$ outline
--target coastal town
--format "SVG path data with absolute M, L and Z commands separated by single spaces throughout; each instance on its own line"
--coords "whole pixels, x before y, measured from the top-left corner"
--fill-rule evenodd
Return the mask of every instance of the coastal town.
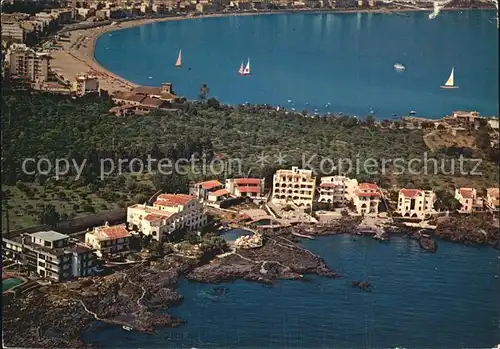
M 141 114 L 156 109 L 175 109 L 182 98 L 175 96 L 171 86 L 160 93 L 156 90 L 142 89 L 135 91 L 139 86 L 102 68 L 94 58 L 94 50 L 95 42 L 100 35 L 124 28 L 160 21 L 195 18 L 199 16 L 246 15 L 272 13 L 280 11 L 367 11 L 392 12 L 416 10 L 394 4 L 369 0 L 347 1 L 246 1 L 213 1 L 206 0 L 184 1 L 156 1 L 129 3 L 108 1 L 52 3 L 48 9 L 35 10 L 34 14 L 17 12 L 5 13 L 6 7 L 16 5 L 14 1 L 4 3 L 4 11 L 1 15 L 2 25 L 1 33 L 3 49 L 5 53 L 2 57 L 3 88 L 33 88 L 37 90 L 65 95 L 80 96 L 104 93 L 110 94 L 117 93 L 113 99 L 117 105 L 110 112 L 117 115 L 131 114 Z M 452 9 L 463 8 L 494 8 L 490 2 L 482 0 L 475 2 L 457 0 L 448 3 L 447 7 Z
M 266 186 L 264 178 L 229 178 L 222 182 L 214 179 L 191 184 L 190 194 L 160 193 L 145 203 L 134 204 L 119 215 L 99 214 L 74 224 L 29 229 L 3 233 L 3 282 L 18 281 L 3 293 L 7 316 L 35 293 L 67 298 L 72 294 L 77 301 L 63 302 L 62 309 L 82 307 L 75 318 L 87 324 L 94 319 L 122 326 L 126 330 L 149 331 L 161 325 L 177 326 L 183 322 L 169 317 L 151 318 L 154 308 L 180 302 L 180 296 L 170 289 L 179 275 L 198 281 L 216 283 L 240 278 L 270 284 L 273 279 L 302 279 L 307 272 L 337 278 L 321 258 L 298 246 L 294 241 L 335 234 L 366 235 L 385 243 L 394 235 L 405 235 L 417 241 L 424 250 L 436 251 L 436 238 L 470 244 L 499 245 L 498 215 L 500 208 L 499 188 L 487 188 L 484 193 L 474 188 L 456 188 L 453 200 L 457 203 L 456 212 L 438 209 L 436 194 L 432 190 L 400 188 L 395 196 L 373 183 L 358 183 L 357 179 L 344 176 L 316 177 L 313 171 L 294 167 L 275 171 L 271 186 Z M 125 297 L 137 297 L 138 309 L 122 307 L 112 311 L 116 314 L 134 314 L 128 321 L 107 314 L 114 303 L 92 307 L 83 301 L 83 297 L 93 304 L 97 300 L 90 295 L 97 293 L 103 299 L 109 297 L 102 287 L 111 287 L 125 277 L 135 287 Z M 153 305 L 147 284 L 164 277 L 162 292 L 171 295 Z M 7 333 L 6 339 L 17 345 L 21 339 L 9 322 L 4 327 Z M 32 340 L 60 343 L 47 332 L 42 335 L 38 329 Z M 353 280 L 352 285 L 368 292 L 371 286 L 367 281 Z M 236 230 L 240 232 L 239 237 L 229 240 L 219 237 Z M 460 226 L 456 223 L 463 219 L 475 226 Z M 139 287 L 137 276 L 147 272 L 151 276 L 141 279 Z M 64 343 L 76 343 L 73 337 Z M 172 274 L 160 275 L 161 270 Z M 143 306 L 141 300 L 152 305 Z M 145 314 L 143 307 L 150 309 Z
M 305 280 L 312 274 L 328 278 L 346 277 L 349 287 L 370 293 L 372 285 L 369 281 L 341 275 L 318 256 L 302 246 L 301 242 L 333 235 L 363 236 L 384 244 L 393 239 L 408 238 L 424 252 L 436 252 L 441 241 L 500 248 L 500 187 L 477 185 L 473 181 L 463 180 L 464 185 L 448 185 L 444 191 L 429 185 L 384 185 L 347 172 L 325 175 L 301 166 L 281 166 L 268 177 L 252 175 L 214 176 L 189 181 L 189 190 L 157 191 L 114 210 L 104 209 L 65 219 L 43 220 L 40 225 L 11 229 L 7 212 L 7 222 L 2 224 L 3 331 L 5 345 L 20 347 L 86 347 L 80 333 L 97 321 L 131 332 L 153 333 L 157 328 L 182 326 L 185 321 L 163 311 L 182 302 L 183 297 L 176 289 L 180 279 L 217 284 L 239 279 L 270 285 L 279 280 Z M 106 99 L 108 117 L 120 122 L 127 117 L 139 118 L 189 109 L 192 101 L 177 95 L 171 81 L 157 86 L 140 86 L 105 70 L 94 58 L 94 45 L 99 36 L 120 29 L 158 21 L 233 13 L 240 15 L 290 10 L 367 11 L 400 11 L 397 6 L 371 0 L 241 1 L 178 1 L 154 0 L 149 2 L 73 1 L 35 13 L 2 13 L 2 82 L 4 90 L 58 95 L 65 100 Z M 440 119 L 424 119 L 410 114 L 396 121 L 378 120 L 369 125 L 378 130 L 423 131 L 423 143 L 429 150 L 476 148 L 497 154 L 500 141 L 498 116 L 481 116 L 478 111 L 455 111 Z M 204 95 L 199 97 L 206 105 L 219 107 L 219 102 Z M 471 7 L 470 1 L 451 2 L 450 7 Z M 228 291 L 223 286 L 212 289 L 214 298 Z M 310 113 L 285 111 L 303 118 L 314 118 Z M 257 110 L 267 112 L 281 108 L 266 106 Z M 490 3 L 478 1 L 476 7 L 490 7 Z M 484 143 L 480 148 L 472 143 L 478 139 Z M 17 180 L 16 187 L 22 187 L 22 180 Z

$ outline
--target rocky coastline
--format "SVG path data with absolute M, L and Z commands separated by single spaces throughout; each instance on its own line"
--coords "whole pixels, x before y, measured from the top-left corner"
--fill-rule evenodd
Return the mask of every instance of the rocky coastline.
M 174 317 L 163 311 L 183 301 L 183 296 L 176 291 L 176 286 L 181 276 L 191 281 L 217 284 L 239 279 L 271 285 L 276 280 L 307 280 L 307 273 L 332 278 L 340 276 L 328 266 L 322 258 L 296 244 L 300 239 L 294 233 L 307 234 L 312 237 L 342 234 L 359 235 L 374 235 L 364 230 L 360 230 L 361 217 L 343 217 L 334 223 L 296 226 L 265 232 L 265 242 L 261 248 L 234 250 L 218 256 L 207 262 L 202 258 L 190 258 L 171 254 L 155 261 L 151 260 L 115 271 L 110 275 L 102 277 L 92 277 L 70 282 L 43 286 L 25 295 L 4 300 L 3 325 L 4 342 L 7 346 L 22 347 L 70 347 L 75 348 L 92 347 L 92 343 L 85 343 L 80 336 L 83 331 L 97 321 L 113 325 L 125 326 L 129 330 L 150 333 L 161 327 L 178 327 L 185 321 Z M 468 244 L 498 246 L 500 231 L 490 220 L 467 216 L 443 218 L 434 229 L 411 228 L 400 224 L 385 228 L 385 237 L 380 241 L 386 241 L 393 235 L 405 236 L 418 242 L 422 249 L 434 253 L 437 249 L 436 239 Z M 373 288 L 367 281 L 351 281 L 352 287 L 368 292 Z M 217 293 L 226 292 L 222 287 Z
M 299 280 L 304 279 L 305 274 L 315 274 L 327 277 L 339 276 L 328 267 L 322 258 L 299 246 L 285 233 L 270 237 L 260 249 L 231 251 L 205 264 L 200 259 L 168 255 L 158 261 L 148 261 L 103 277 L 92 277 L 70 282 L 44 286 L 26 295 L 9 299 L 4 303 L 3 324 L 5 345 L 17 347 L 41 347 L 45 348 L 62 347 L 82 348 L 93 346 L 80 338 L 81 333 L 97 320 L 109 324 L 123 326 L 130 330 L 148 333 L 165 326 L 174 327 L 181 325 L 185 321 L 173 317 L 163 311 L 181 302 L 183 298 L 175 289 L 180 277 L 199 282 L 218 283 L 239 279 L 269 284 L 278 279 Z
M 362 218 L 349 216 L 339 219 L 330 223 L 322 224 L 307 224 L 284 228 L 281 233 L 293 234 L 297 233 L 301 234 L 305 233 L 312 237 L 317 236 L 326 236 L 342 234 L 372 236 L 376 239 L 382 242 L 387 242 L 394 235 L 407 237 L 418 242 L 419 246 L 424 250 L 430 252 L 436 252 L 438 248 L 437 240 L 447 241 L 475 246 L 492 246 L 496 248 L 500 248 L 500 229 L 498 225 L 498 218 L 489 216 L 482 216 L 465 215 L 461 216 L 456 216 L 442 217 L 435 221 L 436 225 L 425 228 L 414 226 L 410 226 L 400 223 L 392 223 L 383 227 L 378 233 L 376 229 L 362 229 L 361 224 Z

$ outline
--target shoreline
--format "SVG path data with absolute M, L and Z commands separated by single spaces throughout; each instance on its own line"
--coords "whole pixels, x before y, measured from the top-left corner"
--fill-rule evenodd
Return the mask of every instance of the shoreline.
M 133 19 L 121 21 L 115 21 L 109 20 L 101 25 L 86 28 L 70 27 L 63 28 L 60 32 L 71 32 L 70 42 L 60 44 L 64 47 L 52 53 L 53 59 L 52 68 L 67 81 L 72 81 L 76 74 L 89 72 L 96 75 L 100 79 L 101 89 L 106 90 L 110 93 L 120 91 L 128 91 L 140 85 L 112 72 L 100 64 L 95 57 L 95 49 L 97 41 L 102 35 L 121 30 L 162 22 L 209 18 L 215 18 L 237 16 L 251 16 L 305 13 L 319 14 L 324 13 L 335 13 L 339 14 L 360 13 L 395 14 L 401 13 L 424 12 L 432 11 L 432 9 L 402 8 L 386 8 L 364 9 L 352 8 L 354 9 L 308 9 L 270 10 L 247 12 L 231 12 L 195 15 L 191 16 L 187 15 Z M 489 6 L 484 8 L 446 8 L 441 11 L 460 11 L 489 10 Z
M 134 332 L 153 333 L 159 328 L 181 326 L 187 321 L 173 316 L 166 310 L 185 301 L 183 295 L 179 293 L 178 283 L 180 279 L 213 285 L 212 292 L 215 297 L 227 292 L 223 283 L 239 280 L 254 282 L 265 285 L 272 285 L 283 280 L 295 280 L 299 282 L 307 282 L 308 276 L 313 275 L 333 279 L 340 278 L 348 282 L 347 287 L 358 288 L 363 291 L 370 292 L 371 284 L 348 275 L 337 274 L 324 260 L 321 256 L 300 245 L 304 238 L 294 238 L 290 231 L 269 232 L 263 247 L 255 249 L 239 249 L 216 256 L 210 260 L 194 259 L 171 254 L 154 261 L 144 262 L 125 270 L 117 270 L 112 274 L 102 277 L 91 277 L 84 279 L 44 286 L 23 297 L 10 299 L 6 304 L 4 323 L 5 336 L 8 344 L 18 346 L 42 345 L 46 347 L 84 347 L 90 343 L 85 343 L 75 328 L 82 331 L 94 325 L 96 319 L 108 325 L 131 327 Z M 434 245 L 428 241 L 421 241 L 420 237 L 413 234 L 390 233 L 395 235 L 417 240 L 421 248 L 430 252 L 435 252 Z M 324 237 L 338 234 L 331 230 L 325 234 L 319 232 L 314 236 Z M 353 228 L 356 222 L 346 221 L 342 228 Z M 44 326 L 36 325 L 39 318 L 43 319 Z M 348 230 L 341 234 L 359 235 Z M 39 298 L 46 298 L 47 302 L 39 302 Z M 30 331 L 34 327 L 37 331 Z

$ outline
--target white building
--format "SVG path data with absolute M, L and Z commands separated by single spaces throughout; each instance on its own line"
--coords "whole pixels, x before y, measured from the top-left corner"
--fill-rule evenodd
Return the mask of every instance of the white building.
M 265 179 L 253 178 L 234 178 L 232 179 L 226 179 L 225 186 L 226 190 L 232 195 L 238 197 L 248 197 L 254 199 L 263 198 L 264 191 L 264 187 Z
M 27 234 L 14 237 L 10 239 L 2 238 L 3 255 L 14 260 L 21 261 L 43 278 L 46 278 L 58 281 L 68 280 L 74 278 L 92 275 L 94 264 L 95 256 L 92 249 L 82 244 L 73 242 L 69 236 L 53 231 L 43 231 L 39 232 Z
M 343 176 L 329 176 L 327 177 L 322 177 L 319 190 L 320 194 L 318 202 L 323 203 L 330 203 L 334 204 L 345 205 L 349 202 L 354 199 L 354 193 L 358 185 L 357 179 L 351 179 L 347 177 Z
M 434 205 L 436 200 L 436 196 L 434 192 L 429 190 L 409 189 L 400 189 L 398 197 L 398 201 L 397 212 L 405 217 L 411 217 L 423 219 L 430 217 L 435 212 Z
M 50 57 L 48 54 L 36 52 L 23 44 L 14 44 L 10 46 L 9 63 L 9 70 L 11 75 L 27 78 L 32 82 L 44 82 L 48 80 L 49 61 Z
M 487 191 L 487 198 L 486 196 L 487 206 L 488 206 L 490 210 L 495 211 L 495 212 L 500 210 L 500 192 L 499 188 L 488 188 Z
M 131 235 L 124 225 L 109 226 L 107 223 L 105 226 L 97 227 L 91 232 L 85 234 L 85 243 L 94 249 L 99 257 L 115 255 L 123 255 L 129 253 L 129 242 Z
M 86 74 L 78 74 L 75 78 L 73 85 L 73 90 L 77 96 L 83 96 L 87 94 L 99 94 L 100 90 L 99 89 L 99 81 L 97 77 L 92 75 Z
M 196 183 L 193 187 L 191 191 L 194 196 L 202 201 L 215 202 L 221 201 L 223 199 L 229 197 L 229 191 L 225 188 L 223 184 L 217 180 L 211 180 L 207 181 Z
M 482 211 L 484 210 L 484 202 L 483 198 L 478 197 L 477 194 L 476 189 L 472 188 L 456 188 L 455 191 L 455 198 L 460 202 L 461 206 L 459 210 L 460 213 L 470 213 Z
M 376 184 L 368 183 L 360 183 L 356 189 L 353 196 L 353 202 L 356 208 L 357 214 L 378 214 L 378 207 L 380 203 L 381 196 L 382 196 L 379 188 Z
M 168 235 L 177 230 L 184 229 L 189 231 L 199 229 L 207 224 L 207 218 L 203 211 L 203 207 L 199 200 L 190 195 L 182 194 L 162 194 L 157 199 L 153 206 L 148 206 L 144 204 L 138 204 L 127 208 L 127 221 L 132 229 L 140 231 L 145 235 L 151 236 L 155 240 L 163 242 L 167 239 Z
M 272 203 L 285 204 L 290 201 L 298 206 L 312 207 L 315 193 L 315 179 L 312 170 L 299 169 L 298 167 L 292 167 L 292 170 L 285 170 L 281 169 L 276 172 L 273 179 Z

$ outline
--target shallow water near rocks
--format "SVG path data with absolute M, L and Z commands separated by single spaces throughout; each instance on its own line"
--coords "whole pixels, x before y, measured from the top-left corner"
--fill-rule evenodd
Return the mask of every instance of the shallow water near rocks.
M 500 342 L 500 280 L 494 276 L 499 274 L 498 251 L 489 247 L 474 248 L 440 241 L 438 253 L 433 254 L 422 251 L 416 242 L 405 238 L 393 238 L 389 244 L 380 243 L 368 237 L 358 237 L 355 242 L 348 234 L 303 241 L 303 246 L 322 256 L 331 268 L 339 272 L 344 277 L 333 280 L 309 275 L 307 282 L 293 281 L 277 281 L 273 287 L 242 281 L 224 284 L 229 290 L 224 297 L 208 297 L 215 286 L 185 281 L 180 282 L 179 291 L 185 298 L 181 305 L 170 308 L 168 312 L 189 322 L 176 329 L 160 329 L 153 335 L 126 332 L 115 326 L 89 329 L 83 338 L 106 348 L 127 347 L 154 348 L 277 348 L 404 347 L 455 348 L 462 347 L 491 348 Z M 374 290 L 369 293 L 351 287 L 351 281 L 371 281 Z

